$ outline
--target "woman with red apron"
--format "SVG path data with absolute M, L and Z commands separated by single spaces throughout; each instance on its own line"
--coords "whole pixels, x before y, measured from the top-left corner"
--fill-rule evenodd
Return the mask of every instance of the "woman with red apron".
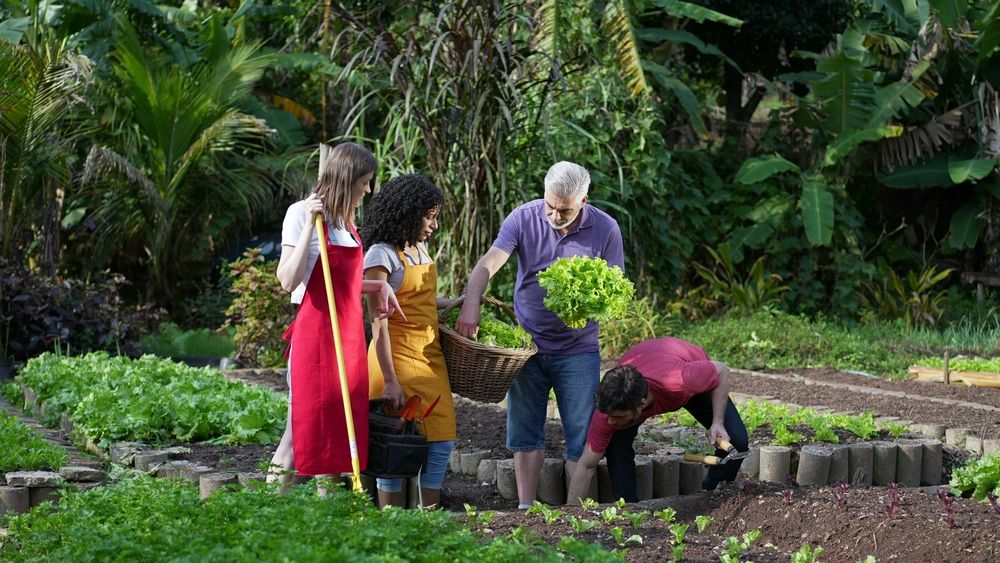
M 412 174 L 391 179 L 379 190 L 365 210 L 364 236 L 366 243 L 365 278 L 369 280 L 385 280 L 392 286 L 406 315 L 406 320 L 398 316 L 373 322 L 373 339 L 368 354 L 370 381 L 370 397 L 384 399 L 388 405 L 399 406 L 405 398 L 418 394 L 422 400 L 420 412 L 424 412 L 434 400 L 438 401 L 423 421 L 422 428 L 428 439 L 428 463 L 421 480 L 423 505 L 429 507 L 437 505 L 441 486 L 456 436 L 455 412 L 446 365 L 439 339 L 437 309 L 451 304 L 451 299 L 436 299 L 437 277 L 435 264 L 426 251 L 424 243 L 438 227 L 437 218 L 444 201 L 442 192 L 423 176 Z M 377 479 L 380 506 L 402 504 L 402 479 Z
M 289 207 L 283 226 L 282 249 L 277 276 L 283 288 L 292 292 L 292 300 L 301 304 L 295 320 L 285 333 L 285 340 L 290 342 L 289 353 L 290 404 L 288 425 L 272 461 L 284 474 L 276 477 L 284 484 L 290 483 L 291 468 L 302 475 L 333 476 L 352 471 L 351 448 L 330 319 L 323 272 L 317 270 L 320 240 L 326 246 L 337 313 L 361 470 L 367 461 L 368 427 L 367 414 L 368 380 L 364 330 L 360 293 L 379 293 L 377 312 L 385 317 L 400 307 L 392 290 L 385 282 L 364 281 L 362 277 L 363 256 L 360 237 L 354 228 L 352 218 L 364 195 L 368 193 L 377 163 L 370 151 L 353 143 L 342 143 L 331 151 L 318 182 L 308 198 Z M 322 232 L 316 234 L 314 216 L 321 213 L 325 216 Z

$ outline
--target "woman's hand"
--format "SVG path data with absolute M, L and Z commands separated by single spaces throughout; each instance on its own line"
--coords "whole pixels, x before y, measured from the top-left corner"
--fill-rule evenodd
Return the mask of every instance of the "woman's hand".
M 378 319 L 386 319 L 396 311 L 405 321 L 407 319 L 400 306 L 394 292 L 388 282 L 382 280 L 379 291 L 381 303 L 377 310 L 379 314 Z
M 399 383 L 395 379 L 386 382 L 382 396 L 385 405 L 398 411 L 403 406 L 405 397 L 402 389 Z
M 312 225 L 315 221 L 316 214 L 325 214 L 325 208 L 322 196 L 315 192 L 313 192 L 310 196 L 305 199 L 305 206 L 308 217 L 308 224 Z

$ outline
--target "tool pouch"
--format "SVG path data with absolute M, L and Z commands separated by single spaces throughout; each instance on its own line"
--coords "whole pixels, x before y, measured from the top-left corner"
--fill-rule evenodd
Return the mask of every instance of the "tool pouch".
M 396 428 L 400 416 L 385 413 L 383 399 L 371 399 L 369 405 L 369 438 L 368 461 L 366 475 L 382 478 L 400 478 L 413 477 L 426 472 L 428 449 L 426 436 L 418 434 L 412 421 L 407 421 L 402 428 Z

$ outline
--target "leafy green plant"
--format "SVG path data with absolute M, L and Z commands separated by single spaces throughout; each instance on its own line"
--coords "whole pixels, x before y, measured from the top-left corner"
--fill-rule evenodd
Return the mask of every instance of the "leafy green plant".
M 581 500 L 581 507 L 585 510 L 593 509 L 599 506 L 599 503 L 594 499 L 589 498 Z
M 685 547 L 684 538 L 690 525 L 676 523 L 670 525 L 669 528 L 674 537 L 671 541 L 672 547 L 672 554 L 675 562 L 681 561 Z
M 832 428 L 829 424 L 829 419 L 822 417 L 818 417 L 809 422 L 814 431 L 813 439 L 816 441 L 834 443 L 839 443 L 839 438 Z
M 714 294 L 718 296 L 726 303 L 726 307 L 744 314 L 754 313 L 770 306 L 780 304 L 782 294 L 790 289 L 786 286 L 778 285 L 782 278 L 776 274 L 768 274 L 764 272 L 764 255 L 757 259 L 745 277 L 740 276 L 734 264 L 731 247 L 728 243 L 722 243 L 716 251 L 706 245 L 706 250 L 715 261 L 715 268 L 709 268 L 697 262 L 692 262 L 692 266 L 698 275 L 706 281 Z
M 640 528 L 644 520 L 650 515 L 650 511 L 644 511 L 637 513 L 633 513 L 628 511 L 624 511 L 623 516 L 630 520 L 634 528 Z
M 953 358 L 949 360 L 949 371 L 970 371 L 993 372 L 1000 372 L 1000 357 L 996 358 L 988 358 L 975 357 L 971 358 Z M 934 356 L 921 358 L 918 362 L 920 366 L 934 367 L 943 368 L 943 358 Z
M 498 319 L 484 304 L 480 309 L 481 318 L 479 330 L 475 341 L 486 345 L 507 348 L 521 349 L 530 347 L 532 336 L 520 326 L 506 323 Z M 446 317 L 446 322 L 448 326 L 454 329 L 458 317 L 461 312 L 460 308 L 453 308 Z
M 1000 453 L 988 454 L 977 460 L 970 461 L 963 467 L 958 468 L 953 471 L 950 486 L 954 494 L 958 495 L 972 491 L 972 497 L 979 501 L 983 501 L 987 499 L 988 494 L 1000 495 Z
M 719 556 L 721 563 L 739 563 L 741 554 L 752 547 L 755 542 L 762 536 L 762 532 L 758 529 L 747 532 L 742 535 L 742 543 L 739 538 L 732 536 L 726 538 L 726 552 Z
M 863 440 L 867 440 L 878 434 L 878 429 L 876 425 L 874 413 L 871 411 L 865 411 L 858 415 L 830 415 L 830 425 L 841 427 L 853 433 L 858 436 Z
M 676 511 L 673 507 L 668 507 L 668 508 L 658 511 L 653 512 L 653 515 L 660 519 L 665 523 L 669 524 L 674 521 L 676 515 Z
M 18 418 L 7 414 L 4 410 L 0 409 L 0 473 L 15 471 L 31 471 L 45 469 L 56 471 L 66 463 L 67 455 L 63 449 L 47 443 L 40 434 L 21 424 Z
M 19 409 L 23 408 L 24 404 L 24 397 L 21 389 L 20 384 L 17 380 L 11 379 L 0 386 L 0 393 L 10 404 Z
M 541 514 L 544 521 L 548 524 L 554 524 L 564 513 L 564 512 L 550 507 L 547 505 L 536 500 L 531 507 L 526 510 L 526 514 Z
M 825 551 L 824 548 L 818 546 L 814 549 L 808 544 L 802 546 L 798 552 L 791 553 L 791 563 L 815 563 L 818 561 L 819 555 Z
M 612 527 L 609 531 L 620 547 L 626 543 L 631 542 L 644 543 L 640 535 L 634 534 L 625 539 L 622 527 Z
M 775 438 L 772 442 L 772 445 L 780 445 L 785 446 L 802 441 L 804 437 L 801 433 L 790 431 L 785 424 L 772 422 L 772 428 Z
M 547 290 L 548 294 L 544 301 L 545 306 L 557 314 L 570 328 L 583 328 L 589 320 L 598 321 L 623 317 L 635 291 L 634 285 L 624 275 L 619 267 L 609 267 L 605 259 L 582 256 L 576 256 L 560 259 L 538 274 L 539 285 Z
M 149 355 L 136 360 L 98 352 L 79 357 L 67 357 L 49 353 L 31 359 L 21 372 L 22 382 L 38 394 L 38 401 L 47 403 L 45 424 L 56 425 L 60 412 L 67 411 L 75 426 L 97 444 L 118 440 L 191 442 L 209 440 L 219 443 L 274 443 L 281 437 L 287 417 L 287 400 L 263 386 L 231 381 L 215 368 L 194 368 Z
M 603 520 L 608 526 L 618 519 L 623 518 L 619 513 L 618 506 L 609 506 L 602 511 L 600 515 Z
M 930 266 L 918 274 L 911 270 L 903 281 L 892 268 L 886 266 L 876 279 L 882 280 L 881 285 L 876 282 L 866 284 L 870 296 L 862 295 L 864 307 L 874 312 L 879 320 L 903 319 L 908 336 L 913 328 L 922 327 L 934 327 L 943 312 L 942 306 L 947 298 L 948 290 L 932 291 L 933 287 L 948 277 L 953 270 L 949 268 L 937 273 L 936 266 Z
M 466 516 L 469 520 L 469 521 L 484 527 L 489 526 L 492 522 L 495 515 L 495 511 L 486 511 L 481 513 L 477 512 L 476 507 L 468 504 L 469 503 L 463 503 L 466 510 Z
M 903 434 L 911 428 L 907 425 L 900 424 L 894 421 L 888 421 L 882 424 L 882 429 L 892 434 L 895 438 L 899 438 Z
M 465 517 L 448 511 L 379 510 L 363 495 L 344 490 L 319 498 L 314 484 L 292 487 L 286 494 L 276 495 L 274 486 L 248 487 L 213 496 L 211 503 L 199 502 L 197 488 L 168 480 L 142 477 L 122 480 L 114 487 L 100 487 L 85 493 L 65 492 L 58 505 L 35 508 L 29 514 L 14 516 L 7 521 L 8 534 L 0 548 L 0 558 L 13 563 L 43 560 L 148 560 L 150 553 L 169 553 L 171 558 L 190 561 L 224 560 L 229 561 L 379 561 L 399 558 L 399 554 L 419 551 L 421 561 L 453 560 L 504 563 L 511 561 L 565 562 L 565 554 L 543 542 L 530 541 L 530 534 L 520 534 L 527 542 L 505 538 L 483 539 L 467 527 Z M 573 551 L 576 562 L 609 561 L 610 553 L 593 546 Z M 286 525 L 301 530 L 292 537 L 283 531 Z
M 290 302 L 289 294 L 282 289 L 276 277 L 277 261 L 266 262 L 258 249 L 250 249 L 244 253 L 244 257 L 231 263 L 233 283 L 231 290 L 236 296 L 226 313 L 228 318 L 222 329 L 236 328 L 233 339 L 236 350 L 235 358 L 248 367 L 283 367 L 286 363 L 283 356 L 286 345 L 282 339 L 283 333 L 294 319 L 297 307 Z
M 591 521 L 582 518 L 578 518 L 572 515 L 567 515 L 566 519 L 570 524 L 575 533 L 584 533 L 600 525 L 600 521 L 595 520 Z
M 713 520 L 713 518 L 709 516 L 702 515 L 698 515 L 695 519 L 697 529 L 699 533 L 704 533 L 710 526 Z

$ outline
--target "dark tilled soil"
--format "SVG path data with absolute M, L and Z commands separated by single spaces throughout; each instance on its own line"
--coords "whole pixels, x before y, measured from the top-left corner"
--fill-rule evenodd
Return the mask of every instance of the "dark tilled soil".
M 946 523 L 946 510 L 935 493 L 911 489 L 899 489 L 898 516 L 890 519 L 886 505 L 892 501 L 890 488 L 854 486 L 848 490 L 844 507 L 836 504 L 833 487 L 807 487 L 751 482 L 740 481 L 717 491 L 650 501 L 625 508 L 631 513 L 673 507 L 677 512 L 677 521 L 691 526 L 685 541 L 684 561 L 699 562 L 718 561 L 726 546 L 726 538 L 759 528 L 764 534 L 754 547 L 741 556 L 741 561 L 785 562 L 804 545 L 826 549 L 819 561 L 852 563 L 873 555 L 877 561 L 1000 561 L 1000 515 L 987 503 L 961 498 L 955 499 L 953 525 Z M 880 417 L 893 416 L 911 422 L 971 428 L 984 439 L 1000 435 L 1000 412 L 927 400 L 933 398 L 1000 407 L 1000 389 L 878 379 L 833 370 L 782 369 L 772 371 L 779 379 L 735 371 L 730 379 L 733 393 L 773 397 L 783 402 L 803 406 L 823 406 L 842 412 L 874 411 Z M 627 561 L 644 562 L 671 560 L 674 537 L 666 522 L 649 515 L 637 530 L 624 518 L 582 533 L 575 533 L 565 515 L 595 520 L 607 506 L 591 509 L 556 507 L 565 512 L 546 524 L 544 515 L 517 511 L 516 502 L 500 498 L 493 486 L 449 471 L 442 490 L 442 508 L 464 513 L 466 503 L 480 512 L 495 511 L 488 523 L 469 524 L 487 535 L 536 534 L 554 546 L 562 536 L 573 536 L 585 542 L 600 542 L 606 549 L 627 548 Z M 456 400 L 459 451 L 489 451 L 494 459 L 511 457 L 504 445 L 506 412 L 497 406 Z M 253 471 L 259 462 L 269 456 L 275 446 L 244 446 L 236 447 L 199 447 L 188 457 L 216 467 L 224 457 L 230 470 Z M 551 421 L 547 428 L 546 457 L 562 457 L 563 447 L 558 421 Z M 907 396 L 882 395 L 820 385 L 818 381 L 862 388 L 904 392 Z M 283 376 L 254 373 L 247 378 L 280 389 L 285 385 Z M 620 526 L 625 538 L 637 533 L 643 540 L 619 546 L 611 531 Z M 701 534 L 694 525 L 697 516 L 711 516 L 713 524 Z M 965 455 L 952 449 L 951 456 L 961 462 Z M 785 490 L 795 490 L 787 504 Z M 755 442 L 768 439 L 755 433 Z

